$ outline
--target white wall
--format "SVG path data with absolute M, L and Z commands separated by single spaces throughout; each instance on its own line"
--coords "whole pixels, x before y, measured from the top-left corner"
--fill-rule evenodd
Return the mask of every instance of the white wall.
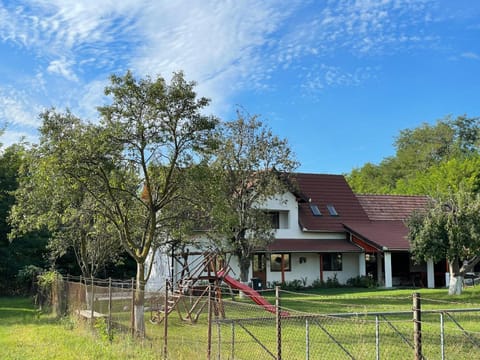
M 284 229 L 283 222 L 280 223 L 280 229 L 276 229 L 275 236 L 276 238 L 291 239 L 299 238 L 310 239 L 346 239 L 346 233 L 325 233 L 304 231 L 299 227 L 298 204 L 295 197 L 292 193 L 288 192 L 272 198 L 266 202 L 264 208 L 271 211 L 277 211 L 286 213 L 288 217 L 288 227 Z M 282 218 L 281 214 L 280 218 Z
M 291 271 L 285 271 L 285 281 L 299 280 L 306 279 L 306 286 L 310 285 L 316 280 L 320 280 L 320 261 L 318 253 L 290 253 L 291 257 Z M 342 260 L 342 271 L 323 271 L 323 280 L 326 281 L 330 278 L 334 278 L 335 274 L 340 284 L 345 284 L 347 280 L 353 277 L 359 276 L 359 257 L 357 253 L 343 253 Z M 282 282 L 282 275 L 280 271 L 270 271 L 270 258 L 267 253 L 267 262 L 266 266 L 267 272 L 267 282 Z M 235 269 L 238 269 L 238 262 L 236 258 L 232 258 L 230 265 Z M 300 257 L 304 257 L 307 262 L 300 263 Z M 250 279 L 252 275 L 252 268 L 250 268 Z
M 346 239 L 346 233 L 327 233 L 303 231 L 299 226 L 298 209 L 298 204 L 294 195 L 290 191 L 270 199 L 261 207 L 267 210 L 280 212 L 280 228 L 275 231 L 275 237 L 285 239 Z M 307 285 L 320 278 L 320 266 L 319 255 L 316 253 L 291 253 L 291 264 L 292 270 L 284 273 L 286 281 L 307 279 Z M 324 281 L 335 276 L 335 273 L 339 283 L 345 283 L 348 279 L 359 275 L 359 258 L 358 254 L 343 254 L 343 270 L 334 272 L 324 272 L 323 277 Z M 267 282 L 281 281 L 281 272 L 270 272 L 269 256 L 267 253 Z M 230 263 L 232 270 L 229 275 L 237 279 L 241 276 L 237 258 L 232 255 Z M 210 248 L 208 239 L 200 234 L 197 238 L 198 248 L 192 247 L 190 251 L 196 251 Z M 152 283 L 161 282 L 166 277 L 161 275 L 161 271 L 157 271 L 152 276 Z M 160 262 L 168 261 L 168 256 L 157 255 Z M 307 262 L 300 264 L 299 257 L 305 257 Z M 178 263 L 175 263 L 175 273 L 180 271 Z M 250 268 L 249 279 L 252 277 L 252 265 Z M 194 261 L 195 256 L 190 256 L 190 262 Z M 169 268 L 167 263 L 164 267 Z
M 166 280 L 170 277 L 170 266 L 171 262 L 170 257 L 166 255 L 164 251 L 159 249 L 155 254 L 153 261 L 152 269 L 151 273 L 150 278 L 146 284 L 146 291 L 158 291 L 165 288 L 165 284 Z M 146 265 L 147 270 L 152 260 L 151 252 L 147 258 Z

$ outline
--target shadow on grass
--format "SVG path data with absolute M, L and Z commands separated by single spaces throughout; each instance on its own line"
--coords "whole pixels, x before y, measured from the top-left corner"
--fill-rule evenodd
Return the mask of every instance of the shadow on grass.
M 0 297 L 0 321 L 2 326 L 25 324 L 52 324 L 59 320 L 52 315 L 48 314 L 44 314 L 40 311 L 36 309 L 31 298 L 17 297 Z

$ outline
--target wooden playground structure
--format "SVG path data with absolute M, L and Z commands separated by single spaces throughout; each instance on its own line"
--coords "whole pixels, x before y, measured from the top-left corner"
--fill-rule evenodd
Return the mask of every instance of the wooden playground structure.
M 204 309 L 210 302 L 212 306 L 212 311 L 216 317 L 226 318 L 222 298 L 222 291 L 220 285 L 223 277 L 226 272 L 224 259 L 219 254 L 210 252 L 190 252 L 186 251 L 177 256 L 172 256 L 173 261 L 176 261 L 180 266 L 181 270 L 176 274 L 172 274 L 172 279 L 178 278 L 178 280 L 167 280 L 165 285 L 164 294 L 152 300 L 151 314 L 150 321 L 155 324 L 160 324 L 165 318 L 169 314 L 176 310 L 181 320 L 192 323 L 196 323 Z M 189 262 L 189 256 L 197 256 L 190 264 Z

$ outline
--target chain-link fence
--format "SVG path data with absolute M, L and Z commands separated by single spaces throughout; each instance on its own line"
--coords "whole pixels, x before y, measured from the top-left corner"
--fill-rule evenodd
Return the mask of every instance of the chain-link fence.
M 326 315 L 294 311 L 284 308 L 279 308 L 279 313 L 289 315 L 272 317 L 215 320 L 215 324 L 218 328 L 218 347 L 219 359 L 360 359 L 474 359 L 480 352 L 480 308 L 471 308 L 440 310 L 422 310 L 419 295 L 415 294 L 409 298 L 413 311 L 341 313 Z
M 474 359 L 476 354 L 480 354 L 480 308 L 449 302 L 443 304 L 417 296 L 411 296 L 361 300 L 357 297 L 341 296 L 322 296 L 281 291 L 262 293 L 272 306 L 267 308 L 252 303 L 251 298 L 242 299 L 239 293 L 229 288 L 222 288 L 206 282 L 187 289 L 171 289 L 163 287 L 154 292 L 145 292 L 145 318 L 146 336 L 150 347 L 155 348 L 159 358 L 178 359 L 198 358 L 217 359 L 441 359 Z M 69 314 L 93 325 L 103 323 L 111 339 L 120 332 L 133 334 L 135 284 L 132 280 L 124 281 L 77 278 L 64 278 L 62 297 Z M 372 301 L 377 302 L 376 308 L 405 308 L 401 311 L 370 311 Z

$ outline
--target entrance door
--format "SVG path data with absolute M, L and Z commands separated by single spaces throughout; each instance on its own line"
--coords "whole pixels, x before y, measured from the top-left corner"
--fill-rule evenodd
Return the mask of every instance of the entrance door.
M 264 253 L 258 253 L 253 255 L 253 277 L 259 278 L 261 280 L 262 284 L 262 288 L 266 289 L 266 280 L 267 282 L 266 273 L 266 254 Z

